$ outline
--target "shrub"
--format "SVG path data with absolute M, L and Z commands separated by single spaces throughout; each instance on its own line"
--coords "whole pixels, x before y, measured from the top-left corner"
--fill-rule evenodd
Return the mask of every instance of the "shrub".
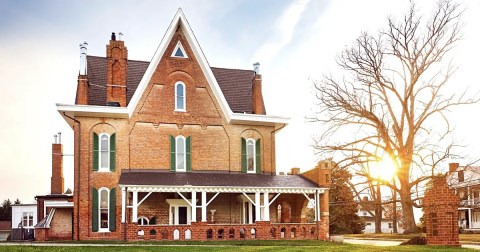
M 427 241 L 425 237 L 421 236 L 417 236 L 413 237 L 407 241 L 402 242 L 400 245 L 426 245 L 427 243 Z

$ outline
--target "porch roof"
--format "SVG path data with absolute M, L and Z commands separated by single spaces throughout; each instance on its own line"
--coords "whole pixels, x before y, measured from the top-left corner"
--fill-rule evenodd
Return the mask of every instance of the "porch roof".
M 262 188 L 277 191 L 274 189 L 301 189 L 314 190 L 318 189 L 323 191 L 326 188 L 321 188 L 310 180 L 298 175 L 277 175 L 230 173 L 198 172 L 192 172 L 184 173 L 153 170 L 122 170 L 121 176 L 119 182 L 119 187 L 177 187 L 186 187 L 190 188 L 197 187 L 240 189 L 241 188 Z

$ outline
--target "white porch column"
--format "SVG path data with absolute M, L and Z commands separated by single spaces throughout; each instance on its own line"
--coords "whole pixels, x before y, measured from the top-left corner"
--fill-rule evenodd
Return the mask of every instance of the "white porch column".
M 472 229 L 472 223 L 471 212 L 471 208 L 468 209 L 469 220 L 469 224 L 468 228 L 471 229 Z
M 126 188 L 124 188 L 122 189 L 121 200 L 122 211 L 121 216 L 121 222 L 124 223 L 125 223 L 126 219 L 126 199 L 125 201 L 126 197 Z
M 318 221 L 318 200 L 317 193 L 314 193 L 314 220 L 317 221 Z
M 316 191 L 317 197 L 318 202 L 316 202 L 317 212 L 317 221 L 320 221 L 321 219 L 321 205 L 320 192 Z
M 137 218 L 138 212 L 138 193 L 137 191 L 133 191 L 132 206 L 132 222 L 137 222 L 138 216 Z
M 201 202 L 201 211 L 202 215 L 201 220 L 203 222 L 207 222 L 207 198 L 206 193 L 207 192 L 203 191 L 201 193 L 202 196 L 201 197 L 202 204 Z
M 263 220 L 266 221 L 270 221 L 269 210 L 269 205 L 270 205 L 269 203 L 268 192 L 264 192 L 264 202 L 263 202 L 264 218 Z
M 259 221 L 261 220 L 260 217 L 260 192 L 255 192 L 255 221 Z
M 196 222 L 196 208 L 197 210 L 196 201 L 196 191 L 192 191 L 191 194 L 191 201 L 192 199 L 191 206 L 191 222 Z

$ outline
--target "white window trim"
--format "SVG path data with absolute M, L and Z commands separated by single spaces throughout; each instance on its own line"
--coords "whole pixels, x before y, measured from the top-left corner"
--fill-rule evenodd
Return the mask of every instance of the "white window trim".
M 173 51 L 172 52 L 171 57 L 178 58 L 188 58 L 188 55 L 187 55 L 185 50 L 181 42 L 179 41 L 178 41 Z M 183 57 L 179 56 L 175 56 L 175 53 L 179 47 L 182 52 L 184 56 Z
M 175 110 L 173 111 L 180 112 L 186 112 L 186 107 L 187 103 L 186 98 L 186 84 L 181 81 L 177 81 L 175 84 Z M 180 84 L 183 88 L 183 102 L 184 108 L 178 108 L 177 100 L 178 102 L 177 95 L 177 88 Z
M 184 136 L 180 135 L 175 138 L 175 171 L 178 172 L 186 172 L 186 139 Z M 183 148 L 184 146 L 183 153 L 183 169 L 179 169 L 177 168 L 178 160 L 179 160 L 177 154 L 179 153 L 178 150 L 179 150 L 178 139 L 183 139 Z
M 141 218 L 142 219 L 146 220 L 146 224 L 142 224 L 144 225 L 140 224 L 137 225 L 147 226 L 145 225 L 150 225 L 149 220 L 148 218 L 144 216 L 141 216 L 137 218 L 137 223 L 140 223 Z
M 110 135 L 107 133 L 104 132 L 98 135 L 99 140 L 98 153 L 98 163 L 99 161 L 98 167 L 98 171 L 101 172 L 110 172 Z M 102 155 L 101 146 L 102 136 L 106 136 L 108 137 L 107 150 L 107 167 L 102 167 Z
M 110 216 L 110 191 L 108 188 L 104 187 L 103 187 L 99 189 L 98 190 L 98 228 L 99 226 L 98 232 L 110 232 L 109 228 Z M 108 191 L 107 192 L 107 210 L 108 208 L 107 215 L 107 228 L 101 228 L 101 192 L 104 190 Z
M 255 139 L 251 138 L 247 138 L 249 139 L 246 139 L 246 149 L 247 173 L 256 173 L 256 143 Z M 252 141 L 253 143 L 253 170 L 251 171 L 248 170 L 248 145 L 249 141 Z
M 34 216 L 33 217 L 33 212 L 29 211 L 24 211 L 26 212 L 22 212 L 22 218 L 21 222 L 23 227 L 26 228 L 32 228 L 36 225 L 32 222 L 34 222 L 33 218 Z M 27 225 L 24 225 L 24 217 L 25 213 L 27 217 L 26 222 Z M 30 226 L 29 224 L 31 219 L 32 223 L 34 224 Z

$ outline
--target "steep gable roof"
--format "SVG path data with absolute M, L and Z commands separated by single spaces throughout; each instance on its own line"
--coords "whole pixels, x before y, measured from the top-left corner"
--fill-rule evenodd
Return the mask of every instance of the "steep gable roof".
M 233 69 L 210 67 L 231 110 L 235 113 L 253 113 L 252 100 L 252 82 L 255 75 L 254 70 L 247 70 Z M 90 84 L 89 93 L 89 101 L 90 105 L 102 106 L 106 106 L 106 91 L 107 61 L 106 57 L 90 56 L 87 56 L 87 64 L 88 68 L 87 75 Z M 147 69 L 150 62 L 144 61 L 128 60 L 127 65 L 127 103 L 128 105 L 137 88 L 143 75 Z
M 104 117 L 106 116 L 114 118 L 130 118 L 138 104 L 145 90 L 169 44 L 173 37 L 177 28 L 181 27 L 187 41 L 207 81 L 211 88 L 214 97 L 218 102 L 221 111 L 228 123 L 237 124 L 266 125 L 275 126 L 276 130 L 282 128 L 288 123 L 289 118 L 268 115 L 250 114 L 236 112 L 231 109 L 223 92 L 198 43 L 188 22 L 181 9 L 178 9 L 164 36 L 151 61 L 145 71 L 135 91 L 129 101 L 127 107 L 113 107 L 89 105 L 73 105 L 57 104 L 57 109 L 69 124 L 73 127 L 73 123 L 71 116 L 79 115 L 84 116 Z

